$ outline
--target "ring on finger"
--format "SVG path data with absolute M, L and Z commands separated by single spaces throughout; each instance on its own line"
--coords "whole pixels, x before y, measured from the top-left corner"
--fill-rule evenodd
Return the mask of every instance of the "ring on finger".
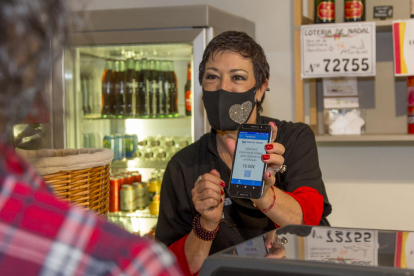
M 196 181 L 197 183 L 201 183 L 202 174 L 201 176 L 200 174 Z
M 273 244 L 279 244 L 284 245 L 288 243 L 288 240 L 284 237 L 283 236 L 280 240 L 279 238 L 274 239 Z
M 287 166 L 285 165 L 281 165 L 281 166 L 275 169 L 274 170 L 274 175 L 279 172 L 282 173 L 286 172 L 287 168 Z

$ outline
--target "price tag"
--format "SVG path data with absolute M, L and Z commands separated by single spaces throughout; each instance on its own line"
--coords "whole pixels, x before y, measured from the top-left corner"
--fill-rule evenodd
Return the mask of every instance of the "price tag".
M 375 76 L 376 72 L 376 30 L 374 21 L 369 23 L 326 24 L 316 25 L 306 25 L 301 27 L 302 73 L 302 78 L 320 78 L 340 76 L 346 77 L 355 76 Z
M 407 76 L 414 75 L 414 20 L 408 20 L 406 21 L 401 21 L 393 22 L 393 31 L 394 53 L 395 76 Z
M 360 230 L 333 228 L 313 228 L 311 235 L 307 236 L 305 239 L 305 259 L 309 261 L 348 264 L 355 265 L 376 266 L 378 263 L 378 233 L 374 230 Z

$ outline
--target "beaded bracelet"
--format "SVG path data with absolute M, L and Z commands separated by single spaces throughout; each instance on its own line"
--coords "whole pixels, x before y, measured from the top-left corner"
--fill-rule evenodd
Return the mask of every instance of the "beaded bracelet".
M 253 203 L 253 205 L 259 209 L 260 211 L 265 212 L 266 212 L 272 209 L 275 203 L 276 199 L 276 194 L 274 188 L 274 186 L 271 186 L 271 190 L 272 189 L 274 194 L 273 198 L 273 202 L 268 209 L 261 209 Z
M 202 228 L 200 221 L 201 216 L 202 215 L 198 214 L 194 217 L 193 222 L 193 231 L 196 236 L 201 239 L 205 241 L 213 241 L 215 238 L 219 230 L 219 226 L 222 221 L 220 219 L 220 221 L 216 229 L 212 231 L 204 230 L 206 229 Z

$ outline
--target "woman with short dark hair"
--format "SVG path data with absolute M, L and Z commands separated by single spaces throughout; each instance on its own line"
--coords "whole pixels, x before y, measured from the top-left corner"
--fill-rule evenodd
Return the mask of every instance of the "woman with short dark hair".
M 212 128 L 211 132 L 206 134 L 193 144 L 177 153 L 168 164 L 162 185 L 160 213 L 156 233 L 157 239 L 166 244 L 176 255 L 184 272 L 188 275 L 198 272 L 206 258 L 211 254 L 282 226 L 290 224 L 327 225 L 326 216 L 330 214 L 331 207 L 326 194 L 319 167 L 317 150 L 314 135 L 308 125 L 283 121 L 266 117 L 260 116 L 265 93 L 268 89 L 269 66 L 262 47 L 245 33 L 231 31 L 220 34 L 211 41 L 205 50 L 199 69 L 199 80 L 203 90 L 203 100 L 209 122 Z M 238 127 L 240 123 L 255 124 L 267 124 L 272 127 L 273 135 L 270 143 L 265 146 L 266 154 L 262 155 L 262 161 L 269 166 L 264 175 L 265 185 L 262 198 L 256 199 L 243 199 L 229 196 L 228 188 Z M 231 106 L 244 104 L 251 107 L 243 118 L 233 112 Z M 287 168 L 283 174 L 281 168 Z

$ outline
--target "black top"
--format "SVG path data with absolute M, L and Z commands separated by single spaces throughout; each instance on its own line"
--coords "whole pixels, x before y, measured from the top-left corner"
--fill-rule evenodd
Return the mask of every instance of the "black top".
M 274 229 L 275 225 L 266 215 L 254 207 L 251 200 L 229 197 L 227 191 L 231 171 L 218 154 L 216 143 L 216 133 L 214 129 L 209 133 L 203 135 L 199 140 L 175 154 L 167 166 L 162 185 L 160 210 L 156 233 L 156 238 L 168 246 L 177 241 L 192 231 L 192 220 L 197 213 L 193 205 L 191 192 L 198 177 L 215 169 L 220 173 L 222 180 L 226 183 L 225 192 L 225 201 L 223 222 L 210 250 L 210 254 L 214 253 Z M 327 197 L 319 166 L 317 149 L 314 134 L 308 125 L 277 120 L 258 116 L 258 124 L 267 124 L 271 121 L 275 122 L 278 128 L 276 142 L 282 144 L 286 150 L 284 156 L 287 171 L 283 174 L 277 173 L 276 186 L 283 191 L 292 192 L 299 187 L 306 186 L 316 189 L 324 198 L 324 211 L 320 225 L 329 225 L 326 218 L 331 212 L 332 208 Z

